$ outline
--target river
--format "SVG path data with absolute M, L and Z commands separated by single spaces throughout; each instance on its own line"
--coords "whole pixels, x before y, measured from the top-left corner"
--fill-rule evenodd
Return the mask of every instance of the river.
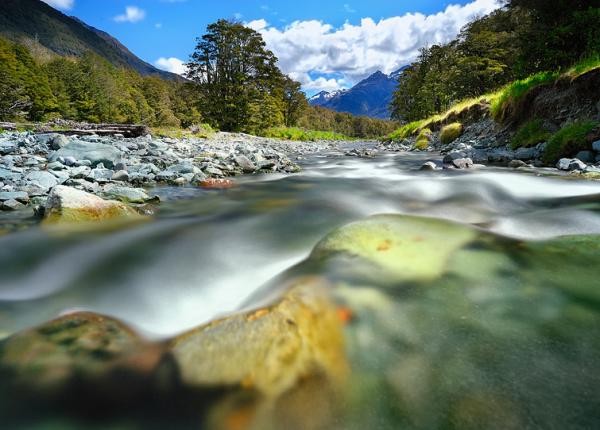
M 315 245 L 335 228 L 379 214 L 401 214 L 448 220 L 473 226 L 486 245 L 472 247 L 420 301 L 408 293 L 392 293 L 384 281 L 378 289 L 387 293 L 396 306 L 392 321 L 371 323 L 392 326 L 406 338 L 390 340 L 380 331 L 367 357 L 359 329 L 347 336 L 355 352 L 348 354 L 357 374 L 356 384 L 370 394 L 362 396 L 366 413 L 348 419 L 356 424 L 345 428 L 402 428 L 478 428 L 469 426 L 465 416 L 491 414 L 498 428 L 560 428 L 583 428 L 598 423 L 599 391 L 597 370 L 600 363 L 600 285 L 599 254 L 600 214 L 600 183 L 498 168 L 464 171 L 419 172 L 419 167 L 431 154 L 382 154 L 372 159 L 352 158 L 333 153 L 308 156 L 300 161 L 304 171 L 290 175 L 277 174 L 239 177 L 232 189 L 216 190 L 167 186 L 151 190 L 163 199 L 153 219 L 124 229 L 69 232 L 50 231 L 34 226 L 0 236 L 0 336 L 6 336 L 70 311 L 88 310 L 118 317 L 151 339 L 164 339 L 240 309 L 267 283 L 288 269 L 299 270 Z M 575 235 L 593 247 L 563 258 L 553 245 L 558 237 Z M 377 378 L 399 378 L 408 371 L 408 379 L 384 389 Z M 396 357 L 397 349 L 411 349 L 410 356 L 390 365 L 389 357 Z M 461 297 L 446 292 L 458 284 L 465 289 Z M 397 395 L 411 413 L 390 404 Z M 462 317 L 478 328 L 470 333 L 468 324 L 456 325 Z M 461 393 L 447 388 L 452 383 Z M 495 363 L 487 369 L 485 360 Z

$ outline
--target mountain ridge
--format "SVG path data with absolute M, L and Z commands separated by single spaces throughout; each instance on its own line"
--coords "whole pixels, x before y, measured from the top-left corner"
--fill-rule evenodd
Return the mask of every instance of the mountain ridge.
M 71 17 L 53 8 L 40 0 L 0 0 L 0 35 L 14 41 L 34 40 L 42 46 L 57 55 L 80 57 L 86 52 L 90 51 L 104 58 L 113 65 L 130 68 L 145 76 L 156 75 L 169 80 L 182 80 L 180 76 L 157 68 L 133 54 L 129 49 L 114 37 L 107 33 L 87 24 L 76 17 Z
M 380 119 L 389 119 L 391 115 L 389 108 L 395 90 L 399 79 L 408 66 L 404 66 L 399 69 L 387 75 L 380 71 L 377 71 L 359 82 L 351 88 L 332 92 L 322 91 L 309 98 L 309 103 L 314 106 L 319 106 L 331 109 L 340 112 L 346 112 L 355 115 L 367 116 Z

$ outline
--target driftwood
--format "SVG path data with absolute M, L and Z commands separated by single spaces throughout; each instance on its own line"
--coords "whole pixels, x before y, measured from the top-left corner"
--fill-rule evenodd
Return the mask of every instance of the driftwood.
M 19 124 L 7 122 L 0 122 L 0 129 L 10 131 L 14 131 L 19 128 L 30 129 L 38 133 L 54 133 L 66 135 L 91 135 L 110 136 L 118 134 L 128 138 L 132 138 L 144 136 L 150 133 L 150 129 L 144 125 L 120 124 L 99 124 L 79 123 L 68 121 L 61 121 L 61 122 L 45 124 Z
M 128 138 L 132 138 L 144 136 L 150 133 L 150 129 L 144 125 L 109 124 L 85 124 L 72 129 L 54 130 L 52 131 L 55 133 L 67 135 L 92 135 L 109 136 L 118 134 Z
M 0 129 L 2 130 L 13 131 L 17 129 L 17 127 L 15 123 L 4 122 L 0 122 Z

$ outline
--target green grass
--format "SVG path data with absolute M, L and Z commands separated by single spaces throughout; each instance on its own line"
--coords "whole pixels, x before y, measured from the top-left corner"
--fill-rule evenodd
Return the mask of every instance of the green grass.
M 548 140 L 551 136 L 550 132 L 544 128 L 543 121 L 540 119 L 536 119 L 523 124 L 518 130 L 511 140 L 511 145 L 512 149 L 517 149 L 523 147 L 531 147 Z
M 208 124 L 199 124 L 201 125 L 194 126 L 187 129 L 177 128 L 179 127 L 151 127 L 151 134 L 156 136 L 172 138 L 176 139 L 191 138 L 208 138 L 215 134 L 215 130 Z
M 300 128 L 292 127 L 274 127 L 266 130 L 263 134 L 264 137 L 298 141 L 314 141 L 321 140 L 338 141 L 353 140 L 353 139 L 342 134 L 328 131 L 305 130 Z
M 593 57 L 589 57 L 581 61 L 569 69 L 564 75 L 574 78 L 596 69 L 600 69 L 600 55 L 598 55 Z
M 433 132 L 429 129 L 426 128 L 421 130 L 414 144 L 414 149 L 423 150 L 427 150 L 428 147 L 431 139 L 432 133 Z
M 557 72 L 541 72 L 536 74 L 532 75 L 525 79 L 515 81 L 503 88 L 494 98 L 491 104 L 491 112 L 494 118 L 498 120 L 503 120 L 508 107 L 516 104 L 528 93 L 533 89 L 539 86 L 555 82 L 559 78 L 560 74 Z
M 463 134 L 463 127 L 461 123 L 457 122 L 444 126 L 441 130 L 440 135 L 440 139 L 443 144 L 448 144 L 454 141 Z
M 391 133 L 388 137 L 388 139 L 393 140 L 398 140 L 405 139 L 413 135 L 421 128 L 425 121 L 421 120 L 422 121 L 415 121 L 407 124 L 403 126 Z
M 561 158 L 574 156 L 577 152 L 590 149 L 590 144 L 586 140 L 586 136 L 593 130 L 600 125 L 597 121 L 591 121 L 578 121 L 570 124 L 564 127 L 551 137 L 545 150 L 543 157 L 543 161 L 548 164 L 552 164 L 557 162 Z

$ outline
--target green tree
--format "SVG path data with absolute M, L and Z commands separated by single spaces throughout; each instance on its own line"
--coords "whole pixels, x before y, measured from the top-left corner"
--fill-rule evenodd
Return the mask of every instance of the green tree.
M 291 127 L 297 125 L 299 119 L 307 107 L 308 103 L 304 94 L 301 90 L 301 86 L 300 83 L 286 76 L 283 79 L 283 98 L 284 102 L 283 119 L 284 123 L 287 127 Z
M 277 114 L 274 121 L 264 121 L 275 111 L 279 109 L 277 97 L 281 96 L 282 74 L 276 65 L 277 59 L 272 52 L 267 49 L 264 41 L 259 33 L 238 23 L 225 20 L 220 20 L 207 26 L 207 33 L 200 38 L 188 64 L 188 78 L 197 83 L 200 97 L 200 109 L 205 119 L 214 126 L 226 131 L 243 131 L 254 130 L 283 120 Z

